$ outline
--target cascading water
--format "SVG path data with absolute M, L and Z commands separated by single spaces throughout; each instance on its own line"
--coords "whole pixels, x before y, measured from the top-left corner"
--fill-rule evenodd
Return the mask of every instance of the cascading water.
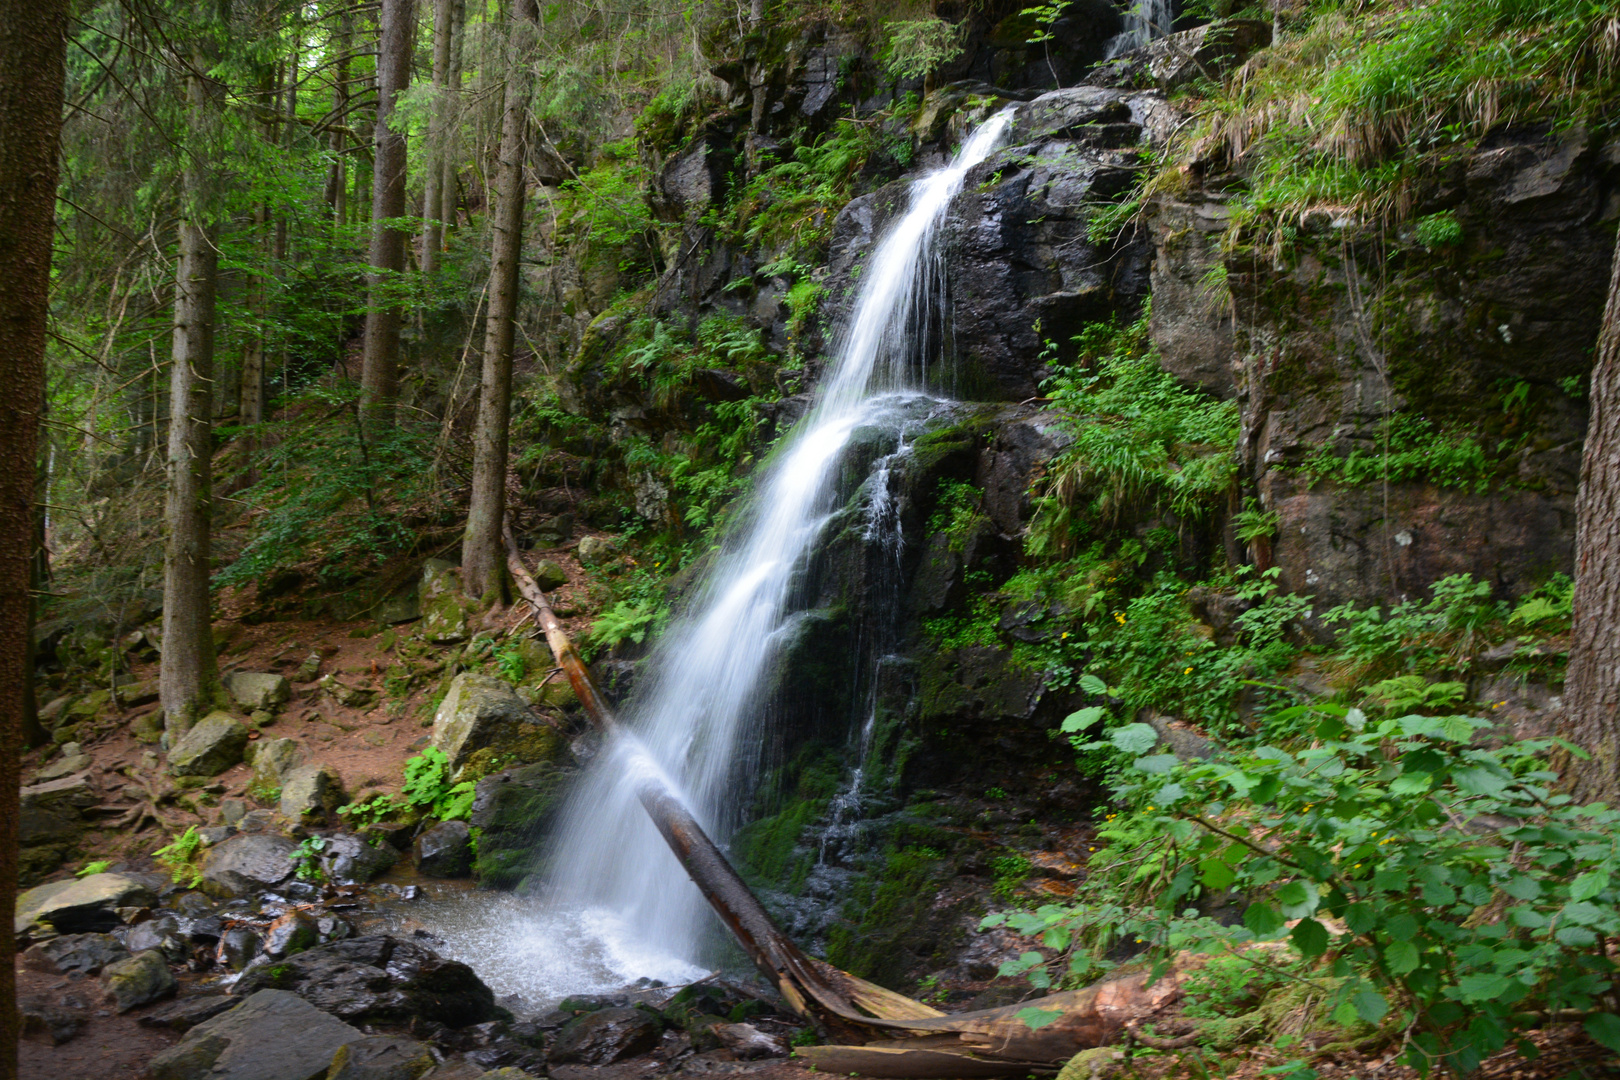
M 1174 21 L 1173 0 L 1135 0 L 1124 14 L 1125 29 L 1107 42 L 1105 46 L 1105 59 L 1111 59 L 1141 47 L 1153 40 L 1168 34 Z
M 776 452 L 748 507 L 687 614 L 662 635 L 623 719 L 628 731 L 601 748 L 572 797 L 556 835 L 543 910 L 481 919 L 478 926 L 441 927 L 445 936 L 484 938 L 473 946 L 484 977 L 535 999 L 618 985 L 640 976 L 680 982 L 704 973 L 694 964 L 709 957 L 714 921 L 706 903 L 652 825 L 636 796 L 639 778 L 656 769 L 722 845 L 737 823 L 759 762 L 761 688 L 796 627 L 790 603 L 796 583 L 838 505 L 833 476 L 854 432 L 879 426 L 899 434 L 899 448 L 876 462 L 869 480 L 868 537 L 893 554 L 899 546 L 898 520 L 888 499 L 887 469 L 906 450 L 907 432 L 940 404 L 927 396 L 928 329 L 937 317 L 940 278 L 932 237 L 967 171 L 991 153 L 1011 118 L 1005 111 L 977 128 L 949 165 L 912 182 L 909 207 L 869 254 L 851 317 L 814 406 Z M 844 802 L 861 799 L 859 771 Z

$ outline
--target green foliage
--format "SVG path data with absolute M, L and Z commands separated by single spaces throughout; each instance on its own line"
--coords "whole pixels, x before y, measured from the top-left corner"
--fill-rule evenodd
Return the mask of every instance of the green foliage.
M 1148 312 L 1129 327 L 1094 323 L 1074 339 L 1081 356 L 1045 385 L 1055 404 L 1067 417 L 1076 442 L 1052 463 L 1030 530 L 1029 551 L 1036 556 L 1068 553 L 1086 522 L 1112 523 L 1128 509 L 1167 510 L 1187 519 L 1205 516 L 1227 492 L 1236 473 L 1237 407 L 1191 390 L 1160 367 L 1148 337 Z
M 650 270 L 657 222 L 649 209 L 644 193 L 649 176 L 635 155 L 633 141 L 603 146 L 603 162 L 562 184 L 558 213 L 564 240 L 589 244 L 592 250 L 612 259 L 621 272 L 636 272 Z
M 1278 524 L 1278 515 L 1276 511 L 1263 510 L 1251 497 L 1244 501 L 1244 508 L 1233 515 L 1232 519 L 1236 537 L 1242 544 L 1251 545 L 1261 539 L 1268 539 L 1276 535 Z
M 1432 248 L 1455 244 L 1460 240 L 1463 234 L 1462 226 L 1453 212 L 1448 210 L 1431 214 L 1417 220 L 1415 224 L 1415 234 L 1417 241 L 1426 247 Z
M 1341 457 L 1327 446 L 1320 446 L 1302 465 L 1313 482 L 1328 480 L 1349 486 L 1383 482 L 1397 483 L 1424 480 L 1443 486 L 1484 493 L 1505 468 L 1512 445 L 1500 446 L 1495 454 L 1488 454 L 1483 444 L 1470 433 L 1447 432 L 1425 416 L 1400 414 L 1389 418 L 1386 444 L 1367 449 L 1358 447 Z
M 1616 93 L 1616 45 L 1620 9 L 1613 1 L 1455 0 L 1419 6 L 1318 6 L 1305 29 L 1280 41 L 1210 102 L 1212 120 L 1193 142 L 1220 141 L 1251 180 L 1251 188 L 1234 218 L 1239 227 L 1287 243 L 1287 230 L 1308 208 L 1324 205 L 1401 219 L 1415 203 L 1414 192 L 1491 129 L 1526 120 L 1572 126 L 1611 113 Z M 1418 240 L 1429 247 L 1461 238 L 1453 223 L 1432 220 Z
M 608 651 L 625 641 L 641 644 L 649 633 L 661 624 L 667 616 L 666 608 L 647 600 L 622 600 L 600 613 L 585 636 L 585 642 L 593 656 Z
M 819 254 L 830 237 L 834 214 L 855 192 L 855 180 L 871 156 L 883 146 L 877 125 L 840 120 L 815 143 L 795 147 L 792 158 L 769 166 L 743 189 L 729 211 L 738 237 L 760 248 L 782 248 L 810 262 L 820 262 Z
M 991 867 L 994 877 L 992 893 L 1004 901 L 1011 901 L 1018 890 L 1033 871 L 1033 865 L 1027 857 L 1016 853 L 991 860 Z
M 261 481 L 237 497 L 253 506 L 248 542 L 214 577 L 218 587 L 267 581 L 279 572 L 309 566 L 318 580 L 329 585 L 345 585 L 412 545 L 418 534 L 405 522 L 437 509 L 437 496 L 430 490 L 432 462 L 427 434 L 407 424 L 386 427 L 363 440 L 359 435 L 356 388 L 348 385 L 337 391 L 311 390 L 285 420 L 260 425 L 259 435 L 269 443 L 259 458 Z
M 889 38 L 882 59 L 888 73 L 895 78 L 904 80 L 924 78 L 942 66 L 951 62 L 961 55 L 963 49 L 962 38 L 967 22 L 952 24 L 935 15 L 919 19 L 893 21 L 887 24 Z
M 194 825 L 182 833 L 173 836 L 170 844 L 152 853 L 153 858 L 169 872 L 173 881 L 188 888 L 196 888 L 201 881 L 201 871 L 198 865 L 204 844 Z
M 105 872 L 112 865 L 110 861 L 104 860 L 97 860 L 88 863 L 77 871 L 75 873 L 75 877 L 82 878 Z
M 1521 598 L 1508 617 L 1509 624 L 1514 628 L 1550 634 L 1567 632 L 1571 624 L 1574 581 L 1563 573 L 1556 573 L 1544 585 Z
M 314 835 L 302 839 L 291 854 L 296 876 L 301 880 L 320 883 L 325 881 L 325 873 L 321 863 L 321 855 L 328 843 L 325 837 Z
M 410 802 L 396 799 L 387 793 L 378 793 L 366 800 L 357 800 L 338 807 L 336 812 L 344 818 L 351 828 L 358 829 L 367 825 L 391 819 L 413 809 Z
M 937 486 L 934 509 L 928 520 L 927 527 L 929 534 L 946 534 L 951 550 L 961 552 L 967 538 L 977 524 L 984 519 L 980 511 L 984 494 L 973 484 L 943 477 Z
M 521 641 L 511 641 L 506 644 L 495 648 L 492 655 L 502 678 L 508 682 L 515 684 L 521 682 L 527 672 L 527 665 Z
M 1323 612 L 1323 622 L 1338 628 L 1336 644 L 1350 680 L 1357 682 L 1400 674 L 1425 674 L 1447 671 L 1467 671 L 1476 648 L 1498 634 L 1509 613 L 1507 604 L 1491 600 L 1491 586 L 1465 574 L 1449 576 L 1434 583 L 1429 600 L 1412 599 L 1386 610 L 1376 607 L 1358 609 L 1350 603 Z
M 442 750 L 429 746 L 419 755 L 408 760 L 405 765 L 402 795 L 406 803 L 443 821 L 465 818 L 470 812 L 475 793 L 475 784 L 469 781 L 452 783 L 447 757 Z

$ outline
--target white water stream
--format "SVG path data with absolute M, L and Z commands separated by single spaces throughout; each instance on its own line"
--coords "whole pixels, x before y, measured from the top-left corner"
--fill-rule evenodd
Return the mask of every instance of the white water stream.
M 724 846 L 759 764 L 761 687 L 795 626 L 788 607 L 794 585 L 835 509 L 834 481 L 841 455 L 856 430 L 873 426 L 900 427 L 924 395 L 928 372 L 917 368 L 918 339 L 939 293 L 934 234 L 967 171 L 993 151 L 1011 117 L 1005 111 L 977 128 L 950 164 L 912 182 L 908 209 L 890 228 L 865 261 L 852 315 L 812 408 L 775 453 L 742 520 L 684 618 L 670 626 L 645 664 L 644 676 L 622 718 L 630 732 L 601 749 L 569 802 L 556 836 L 548 887 L 537 908 L 515 911 L 512 903 L 441 930 L 452 954 L 463 954 L 497 990 L 540 1002 L 581 991 L 614 989 L 642 976 L 678 984 L 706 973 L 717 955 L 716 920 L 635 797 L 640 777 L 656 771 L 679 793 L 711 836 Z
M 1169 34 L 1174 22 L 1173 0 L 1135 0 L 1124 14 L 1125 28 L 1105 44 L 1105 59 L 1112 59 L 1145 45 L 1151 41 Z

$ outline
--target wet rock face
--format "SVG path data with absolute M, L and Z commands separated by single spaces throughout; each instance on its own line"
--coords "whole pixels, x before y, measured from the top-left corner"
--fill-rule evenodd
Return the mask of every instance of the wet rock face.
M 1422 594 L 1437 577 L 1468 571 L 1513 596 L 1572 566 L 1572 522 L 1587 404 L 1568 392 L 1586 374 L 1606 294 L 1613 238 L 1598 224 L 1620 178 L 1585 131 L 1562 134 L 1506 130 L 1489 137 L 1472 157 L 1458 162 L 1420 213 L 1450 208 L 1462 236 L 1431 250 L 1408 237 L 1376 250 L 1370 235 L 1313 218 L 1284 263 L 1235 254 L 1223 265 L 1232 298 L 1234 355 L 1241 359 L 1233 380 L 1242 408 L 1241 460 L 1264 505 L 1281 516 L 1272 551 L 1283 589 L 1314 595 L 1323 603 L 1389 601 Z M 1478 486 L 1465 477 L 1446 486 L 1395 477 L 1386 499 L 1381 482 L 1346 489 L 1325 481 L 1310 487 L 1298 468 L 1315 453 L 1381 455 L 1386 415 L 1421 418 L 1476 439 L 1498 462 Z M 1162 205 L 1156 232 L 1166 273 L 1184 284 L 1211 258 L 1204 242 L 1164 243 L 1179 219 L 1220 216 L 1219 200 Z M 1187 312 L 1184 301 L 1169 308 L 1154 297 L 1155 335 L 1171 369 L 1195 375 L 1208 351 L 1197 345 L 1199 314 Z
M 105 999 L 120 1014 L 175 992 L 177 983 L 161 951 L 153 949 L 141 952 L 107 966 L 103 971 L 100 982 Z
M 441 822 L 426 831 L 418 838 L 416 845 L 417 870 L 426 877 L 445 878 L 465 877 L 471 870 L 473 857 L 468 824 L 464 821 Z
M 549 1061 L 555 1064 L 577 1063 L 596 1066 L 608 1065 L 625 1058 L 652 1050 L 657 1044 L 663 1026 L 656 1018 L 643 1010 L 632 1008 L 607 1008 L 587 1013 L 570 1022 L 558 1034 L 549 1054 Z
M 574 769 L 543 763 L 491 774 L 478 782 L 469 823 L 481 832 L 473 870 L 483 886 L 512 887 L 537 868 L 540 856 L 537 839 L 544 835 L 578 771 Z
M 24 966 L 32 970 L 58 974 L 97 974 L 107 965 L 130 956 L 129 950 L 115 938 L 107 934 L 69 934 L 34 945 L 21 955 Z
M 373 935 L 327 944 L 292 956 L 273 965 L 256 966 L 244 973 L 235 992 L 242 994 L 266 987 L 293 991 L 323 1011 L 351 1022 L 401 1023 L 418 1016 L 454 1028 L 497 1018 L 493 993 L 466 964 L 445 960 L 421 945 L 384 935 Z
M 40 880 L 72 855 L 86 826 L 84 811 L 98 803 L 99 799 L 85 775 L 78 774 L 31 785 L 21 790 L 18 824 L 19 840 L 19 884 L 27 885 Z

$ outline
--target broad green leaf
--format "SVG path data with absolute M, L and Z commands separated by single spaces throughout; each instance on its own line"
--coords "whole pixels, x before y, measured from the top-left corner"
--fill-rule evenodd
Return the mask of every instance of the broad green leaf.
M 1086 674 L 1081 676 L 1079 683 L 1080 689 L 1085 693 L 1099 696 L 1108 694 L 1108 688 L 1103 680 L 1094 675 Z
M 1620 1053 L 1620 1017 L 1610 1013 L 1594 1013 L 1586 1018 L 1583 1025 L 1585 1031 L 1592 1040 L 1612 1051 Z
M 1211 858 L 1200 861 L 1201 881 L 1207 888 L 1218 891 L 1227 889 L 1235 879 L 1236 875 L 1232 868 L 1223 860 L 1219 858 Z
M 1356 1013 L 1364 1022 L 1377 1025 L 1388 1012 L 1388 1005 L 1384 997 L 1372 989 L 1363 987 L 1356 992 L 1351 999 Z
M 1390 791 L 1396 795 L 1410 795 L 1421 794 L 1429 790 L 1432 783 L 1432 775 L 1424 772 L 1408 772 L 1397 776 L 1390 784 Z
M 1135 769 L 1151 774 L 1160 774 L 1170 771 L 1180 762 L 1174 753 L 1139 757 L 1134 763 Z M 1168 802 L 1172 800 L 1161 797 L 1163 802 Z
M 1460 999 L 1468 1003 L 1494 1000 L 1509 989 L 1510 981 L 1505 975 L 1486 973 L 1466 975 L 1459 979 L 1457 988 Z
M 1276 899 L 1281 906 L 1284 919 L 1299 919 L 1311 914 L 1319 907 L 1320 897 L 1316 889 L 1300 881 L 1291 881 L 1277 890 Z
M 1151 726 L 1141 723 L 1133 723 L 1116 729 L 1109 733 L 1109 737 L 1114 746 L 1125 753 L 1133 755 L 1141 755 L 1152 749 L 1159 741 L 1159 735 Z
M 1299 920 L 1290 935 L 1295 946 L 1306 960 L 1311 960 L 1322 955 L 1327 949 L 1329 942 L 1329 933 L 1320 922 L 1310 918 Z
M 1419 927 L 1416 919 L 1409 913 L 1401 912 L 1385 921 L 1384 930 L 1392 941 L 1410 941 L 1416 934 Z
M 1283 928 L 1285 921 L 1276 909 L 1266 904 L 1256 903 L 1250 905 L 1245 911 L 1243 918 L 1244 926 L 1260 938 L 1272 937 Z
M 1061 730 L 1066 733 L 1071 733 L 1081 731 L 1101 721 L 1107 714 L 1107 710 L 1100 706 L 1089 706 L 1070 714 L 1062 721 Z
M 1064 1016 L 1064 1012 L 1060 1010 L 1044 1010 L 1034 1007 L 1027 1007 L 1016 1013 L 1016 1017 L 1032 1030 L 1036 1030 L 1055 1022 Z
M 1395 941 L 1387 947 L 1384 954 L 1387 967 L 1392 975 L 1401 975 L 1416 970 L 1420 963 L 1420 955 L 1416 945 L 1409 941 Z
M 1533 900 L 1541 895 L 1541 886 L 1538 880 L 1526 874 L 1515 874 L 1500 885 L 1501 889 L 1510 896 L 1520 900 Z
M 1490 796 L 1500 795 L 1508 786 L 1509 780 L 1485 768 L 1461 768 L 1454 770 L 1452 777 L 1458 788 L 1471 794 Z
M 1578 875 L 1570 885 L 1570 900 L 1581 901 L 1589 900 L 1599 895 L 1609 884 L 1610 876 L 1607 872 L 1599 870 L 1591 870 Z

